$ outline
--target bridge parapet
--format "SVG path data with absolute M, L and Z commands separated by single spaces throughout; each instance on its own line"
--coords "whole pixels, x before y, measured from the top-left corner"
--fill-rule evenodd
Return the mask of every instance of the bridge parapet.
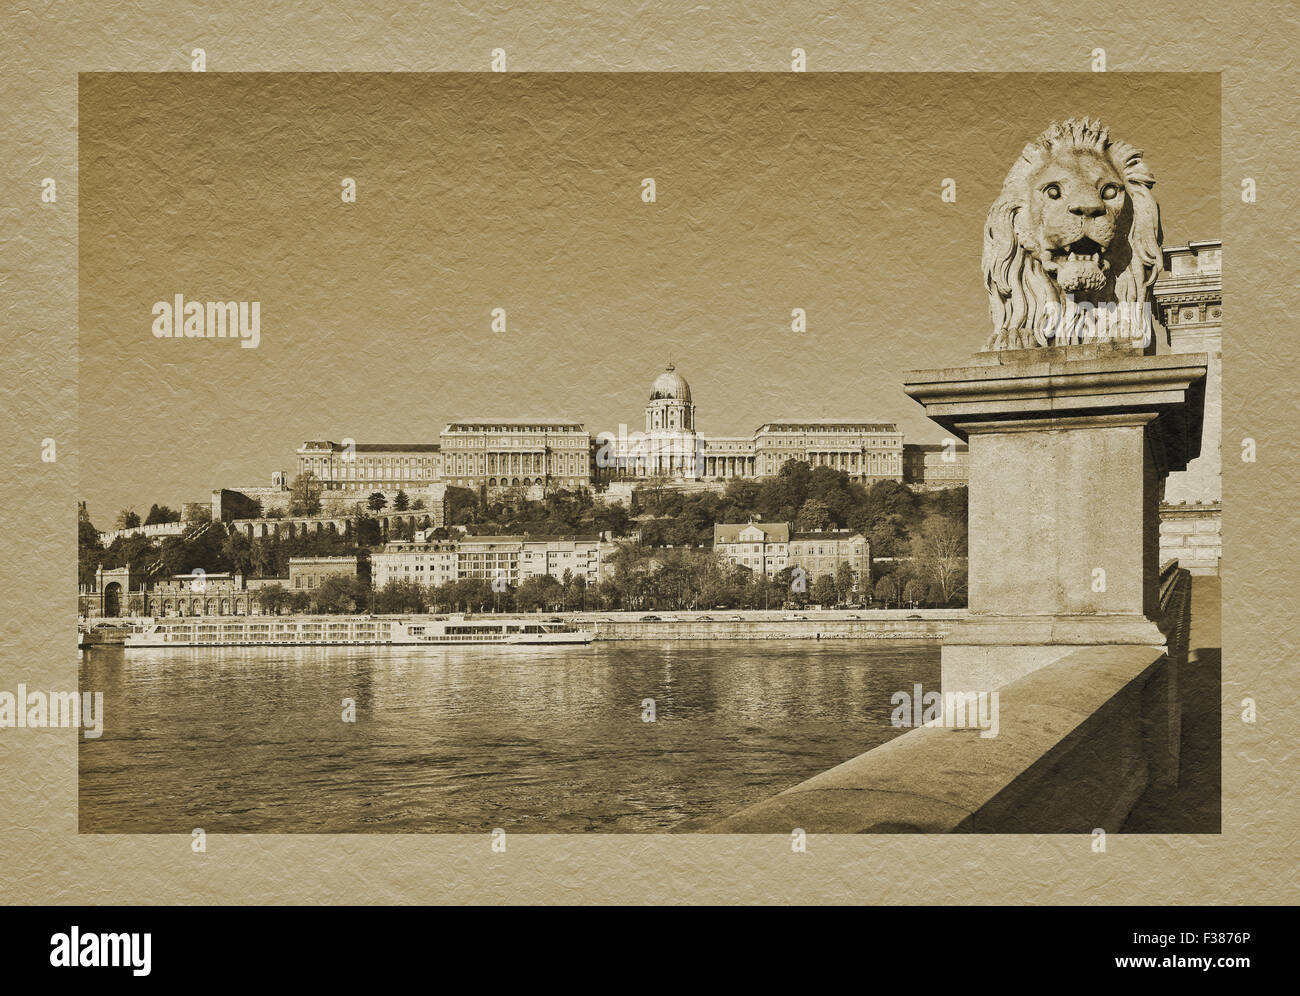
M 1186 663 L 1190 589 L 1188 574 L 1173 567 L 1164 572 L 1162 627 L 1170 633 L 1168 653 L 1133 645 L 1094 646 L 1077 650 L 996 690 L 997 735 L 985 738 L 978 727 L 922 726 L 707 828 L 714 833 L 789 833 L 796 827 L 811 833 L 1090 833 L 1097 828 L 1117 832 L 1148 787 L 1177 782 L 1180 735 L 1179 669 Z

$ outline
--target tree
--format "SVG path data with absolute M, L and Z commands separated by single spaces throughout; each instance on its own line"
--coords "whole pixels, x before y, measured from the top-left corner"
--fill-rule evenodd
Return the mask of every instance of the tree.
M 275 576 L 275 565 L 274 552 L 278 544 L 271 538 L 265 538 L 251 543 L 248 552 L 249 569 L 248 576 L 261 578 L 269 576 Z
M 787 603 L 803 606 L 808 604 L 809 590 L 814 584 L 809 580 L 806 570 L 801 567 L 786 567 L 779 571 L 769 580 L 762 571 L 754 571 L 753 576 L 753 608 L 766 608 Z
M 578 575 L 565 584 L 565 608 L 571 610 L 585 610 L 587 598 L 588 582 L 586 576 Z M 566 576 L 570 573 L 566 571 Z
M 319 515 L 321 508 L 321 497 L 323 490 L 323 484 L 313 473 L 307 472 L 296 476 L 291 484 L 289 507 L 290 515 L 310 516 Z
M 291 597 L 291 593 L 279 583 L 274 583 L 263 586 L 257 590 L 255 597 L 256 601 L 265 614 L 277 615 L 288 606 Z
M 133 508 L 124 508 L 119 512 L 114 526 L 118 529 L 131 529 L 140 526 L 141 522 L 140 518 Z
M 356 545 L 364 547 L 381 545 L 383 541 L 382 528 L 378 520 L 368 515 L 361 514 L 354 521 L 354 533 Z
M 340 497 L 333 497 L 322 502 L 322 514 L 334 518 L 345 518 L 353 514 L 355 503 Z
M 404 512 L 410 508 L 410 501 L 409 497 L 404 490 L 399 489 L 394 498 L 393 506 L 395 511 Z
M 563 602 L 563 589 L 560 583 L 550 574 L 531 576 L 524 580 L 515 593 L 515 602 L 518 611 L 525 612 L 541 609 L 550 609 Z
M 93 583 L 96 568 L 99 564 L 104 551 L 97 531 L 90 519 L 84 503 L 79 503 L 78 516 L 78 579 L 80 584 L 89 585 Z
M 358 611 L 364 607 L 367 601 L 367 594 L 356 577 L 344 575 L 331 575 L 324 578 L 314 592 L 313 598 L 317 611 L 324 613 L 350 613 Z
M 800 531 L 821 531 L 826 529 L 831 521 L 831 514 L 830 509 L 826 502 L 817 498 L 808 498 L 801 507 L 796 522 L 796 528 Z
M 924 600 L 926 593 L 926 584 L 918 578 L 915 577 L 908 580 L 903 587 L 902 598 L 907 605 L 912 606 Z
M 376 512 L 380 512 L 387 507 L 388 502 L 386 497 L 380 492 L 372 492 L 367 499 L 367 505 L 370 510 Z
M 460 525 L 467 525 L 476 522 L 480 511 L 480 502 L 478 497 L 472 490 L 453 486 L 447 486 L 445 493 L 447 508 L 447 524 Z
M 593 510 L 592 520 L 595 531 L 603 534 L 607 533 L 612 537 L 625 536 L 629 530 L 631 521 L 626 508 L 621 502 L 615 502 L 611 504 L 604 504 Z
M 880 578 L 876 583 L 874 591 L 875 599 L 882 603 L 883 607 L 889 608 L 890 604 L 898 598 L 898 584 L 891 574 Z
M 915 515 L 917 505 L 916 495 L 906 486 L 894 480 L 884 480 L 874 483 L 867 493 L 867 500 L 874 519 L 897 515 L 906 521 Z
M 421 511 L 426 509 L 426 504 L 423 498 L 417 498 L 411 505 L 412 510 L 417 511 Z
M 892 515 L 883 518 L 872 527 L 867 534 L 872 555 L 876 557 L 896 557 L 905 551 L 906 533 L 901 517 Z
M 253 573 L 252 541 L 236 529 L 232 529 L 223 539 L 221 546 L 221 555 L 226 564 L 231 571 L 248 576 Z
M 811 599 L 814 604 L 825 606 L 830 606 L 836 603 L 836 589 L 834 577 L 828 573 L 817 578 L 812 587 Z
M 920 535 L 913 543 L 913 562 L 916 578 L 921 584 L 922 593 L 933 587 L 944 605 L 965 594 L 967 578 L 967 536 L 965 528 L 955 520 L 946 516 L 931 516 L 923 522 Z
M 181 517 L 179 512 L 174 511 L 165 505 L 161 506 L 155 503 L 151 507 L 143 522 L 145 526 L 152 525 L 179 522 Z
M 853 593 L 856 577 L 852 565 L 847 562 L 842 562 L 837 567 L 834 580 L 837 604 L 845 604 L 853 601 Z

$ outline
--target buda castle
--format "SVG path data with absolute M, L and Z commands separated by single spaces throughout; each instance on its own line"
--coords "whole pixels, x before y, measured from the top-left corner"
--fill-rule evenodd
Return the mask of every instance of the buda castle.
M 759 479 L 774 477 L 788 460 L 796 460 L 845 472 L 851 480 L 867 485 L 887 479 L 925 488 L 964 486 L 966 479 L 965 446 L 906 446 L 895 423 L 860 420 L 819 420 L 787 418 L 762 423 L 750 436 L 707 436 L 696 429 L 696 409 L 688 382 L 671 364 L 653 380 L 644 412 L 644 431 L 602 432 L 593 437 L 582 422 L 546 417 L 523 419 L 480 418 L 449 421 L 436 443 L 361 444 L 351 440 L 309 440 L 297 450 L 297 475 L 312 474 L 322 483 L 325 499 L 363 496 L 372 492 L 417 494 L 442 485 L 497 493 L 518 488 L 533 498 L 552 490 L 588 488 L 619 494 L 637 482 L 686 487 L 722 487 L 730 478 Z M 278 473 L 273 482 L 275 489 L 287 488 L 287 475 Z M 266 505 L 272 489 L 257 488 L 259 498 Z

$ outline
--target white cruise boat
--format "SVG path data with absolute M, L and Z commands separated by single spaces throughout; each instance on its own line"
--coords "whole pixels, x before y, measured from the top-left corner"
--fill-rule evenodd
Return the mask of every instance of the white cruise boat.
M 516 644 L 528 645 L 587 644 L 593 641 L 594 633 L 556 619 L 517 618 L 479 618 L 460 615 L 414 616 L 223 616 L 158 618 L 127 636 L 123 645 L 128 649 L 150 647 L 333 646 L 390 646 Z

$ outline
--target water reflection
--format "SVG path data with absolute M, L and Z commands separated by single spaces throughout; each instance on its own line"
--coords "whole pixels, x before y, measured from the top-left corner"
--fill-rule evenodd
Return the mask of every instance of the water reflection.
M 105 735 L 80 744 L 80 827 L 83 832 L 187 833 L 196 826 L 211 832 L 484 832 L 498 826 L 514 832 L 663 832 L 720 818 L 891 738 L 889 695 L 916 682 L 939 687 L 938 645 L 892 641 L 599 643 L 584 647 L 350 648 L 253 648 L 234 650 L 93 650 L 82 661 L 82 688 L 104 691 Z M 658 722 L 642 722 L 642 700 L 654 698 Z M 356 702 L 356 723 L 341 721 L 346 698 Z

